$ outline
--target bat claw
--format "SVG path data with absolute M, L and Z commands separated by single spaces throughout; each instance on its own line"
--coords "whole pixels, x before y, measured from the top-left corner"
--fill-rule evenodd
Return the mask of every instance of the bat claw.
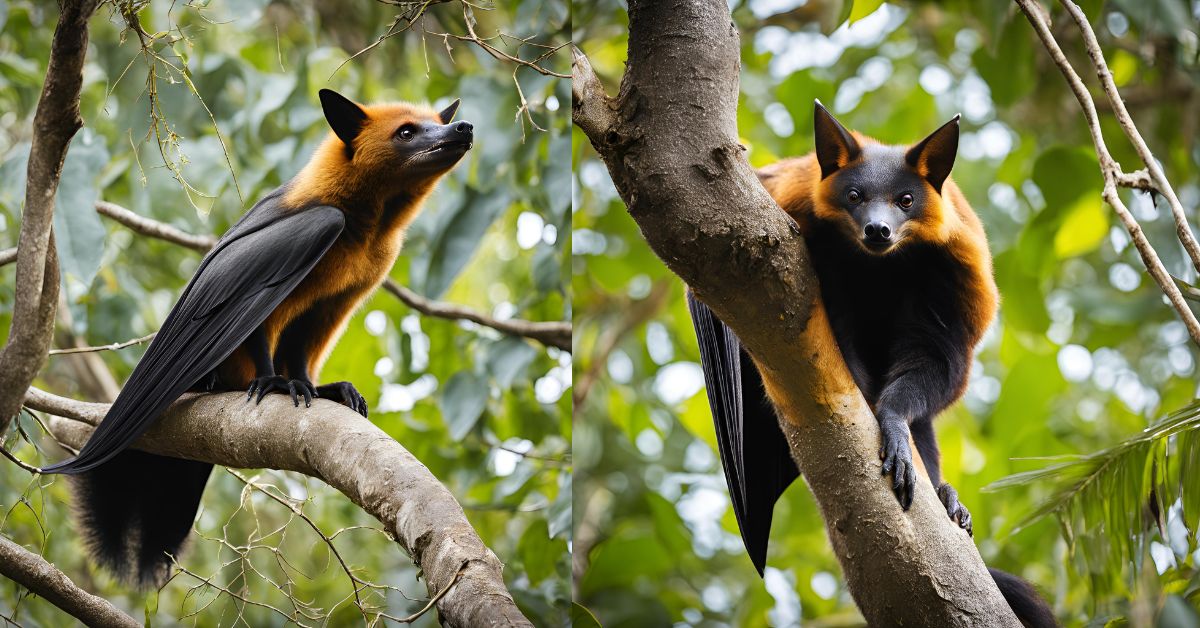
M 315 388 L 311 382 L 306 379 L 289 379 L 276 375 L 255 378 L 251 381 L 247 395 L 247 400 L 254 398 L 257 392 L 256 404 L 261 402 L 266 395 L 275 391 L 288 393 L 295 407 L 299 407 L 299 400 L 302 395 L 305 401 L 305 407 L 311 407 L 311 401 L 315 393 Z
M 905 421 L 880 421 L 883 444 L 881 448 L 882 466 L 881 475 L 892 475 L 892 489 L 903 510 L 908 510 L 912 503 L 915 484 L 915 468 L 909 443 L 909 428 Z
M 937 490 L 938 497 L 946 508 L 949 518 L 954 521 L 971 536 L 973 536 L 973 528 L 971 515 L 966 507 L 959 501 L 957 491 L 948 483 L 943 483 Z
M 337 382 L 320 386 L 315 389 L 317 395 L 343 404 L 366 418 L 369 414 L 368 405 L 365 399 L 350 382 Z

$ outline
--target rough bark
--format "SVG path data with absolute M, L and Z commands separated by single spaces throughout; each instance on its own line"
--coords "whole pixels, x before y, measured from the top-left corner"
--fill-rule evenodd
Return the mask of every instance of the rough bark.
M 102 598 L 93 595 L 79 587 L 43 557 L 0 535 L 0 574 L 20 584 L 88 626 L 109 627 L 136 627 L 141 625 L 131 617 L 118 609 Z
M 856 602 L 871 625 L 1019 626 L 986 570 L 970 538 L 949 519 L 927 480 L 919 483 L 912 508 L 903 513 L 881 472 L 878 425 L 840 358 L 820 306 L 818 288 L 800 233 L 758 182 L 739 145 L 736 124 L 740 45 L 725 0 L 631 0 L 628 63 L 617 97 L 609 100 L 582 53 L 576 52 L 573 118 L 605 161 L 618 191 L 653 250 L 736 332 L 760 364 L 776 401 L 789 419 L 781 420 L 794 456 L 823 512 L 830 538 Z
M 4 431 L 11 419 L 19 410 L 23 393 L 44 363 L 52 340 L 59 285 L 59 270 L 52 232 L 54 201 L 65 157 L 72 138 L 82 124 L 79 108 L 83 66 L 88 42 L 88 20 L 97 6 L 97 0 L 63 0 L 59 2 L 60 15 L 53 38 L 45 81 L 35 113 L 31 150 L 27 167 L 26 194 L 18 243 L 15 300 L 8 341 L 0 355 L 0 432 Z
M 431 598 L 459 578 L 437 604 L 441 619 L 447 626 L 532 626 L 512 601 L 501 574 L 503 565 L 478 537 L 453 495 L 410 452 L 368 420 L 338 403 L 316 399 L 310 409 L 296 409 L 285 395 L 269 395 L 258 405 L 247 403 L 244 393 L 189 394 L 177 401 L 135 446 L 149 452 L 240 468 L 268 468 L 295 471 L 322 480 L 378 519 L 421 567 Z M 24 405 L 53 415 L 47 424 L 56 437 L 69 446 L 81 447 L 108 409 L 108 404 L 84 403 L 29 388 Z

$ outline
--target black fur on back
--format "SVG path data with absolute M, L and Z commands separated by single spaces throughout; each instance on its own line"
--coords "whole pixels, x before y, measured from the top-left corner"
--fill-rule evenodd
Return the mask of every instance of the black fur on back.
M 1026 628 L 1054 628 L 1058 626 L 1052 611 L 1045 601 L 1040 597 L 1032 585 L 1019 577 L 997 569 L 989 568 L 990 573 L 1005 599 L 1017 617 Z
M 210 464 L 161 456 L 129 448 L 96 468 L 72 477 L 75 509 L 81 531 L 92 559 L 123 581 L 144 588 L 160 585 L 170 572 L 171 556 L 178 557 L 193 524 L 204 488 L 212 468 Z

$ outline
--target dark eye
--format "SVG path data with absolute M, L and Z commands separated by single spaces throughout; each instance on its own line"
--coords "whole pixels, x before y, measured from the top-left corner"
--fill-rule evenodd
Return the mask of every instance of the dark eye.
M 858 204 L 862 199 L 862 195 L 860 191 L 856 189 L 852 188 L 847 192 L 847 199 L 849 203 L 854 204 Z
M 416 136 L 416 127 L 411 124 L 405 124 L 397 131 L 396 136 L 405 141 L 410 141 Z
M 904 193 L 898 198 L 897 202 L 901 208 L 908 209 L 912 207 L 914 202 L 914 196 L 910 193 Z

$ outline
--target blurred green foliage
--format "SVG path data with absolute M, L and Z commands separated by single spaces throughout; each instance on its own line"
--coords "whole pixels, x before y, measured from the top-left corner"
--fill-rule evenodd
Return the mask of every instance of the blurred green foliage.
M 60 322 L 60 343 L 75 338 L 95 346 L 134 338 L 156 330 L 199 261 L 195 251 L 135 234 L 92 210 L 98 197 L 197 234 L 220 234 L 259 198 L 294 175 L 328 132 L 315 93 L 331 87 L 359 101 L 410 100 L 441 106 L 461 97 L 459 116 L 476 124 L 476 148 L 441 185 L 410 232 L 393 278 L 419 292 L 495 315 L 541 321 L 571 320 L 570 299 L 564 285 L 569 214 L 569 82 L 493 57 L 478 46 L 437 34 L 466 34 L 466 19 L 498 49 L 530 60 L 547 52 L 515 38 L 556 45 L 567 41 L 568 15 L 564 0 L 500 0 L 464 13 L 464 3 L 432 5 L 414 25 L 348 61 L 387 32 L 401 8 L 368 0 L 315 2 L 251 0 L 242 2 L 139 3 L 138 18 L 152 42 L 147 56 L 113 4 L 104 3 L 92 21 L 82 97 L 83 128 L 69 151 L 55 217 L 70 322 Z M 522 610 L 539 626 L 568 622 L 571 488 L 570 354 L 464 322 L 419 316 L 382 291 L 358 313 L 323 371 L 326 377 L 353 381 L 371 404 L 371 418 L 427 465 L 452 490 L 483 539 L 505 563 L 505 579 Z M 183 568 L 264 606 L 245 604 L 185 573 L 151 595 L 132 593 L 86 563 L 70 519 L 66 481 L 54 477 L 34 478 L 6 463 L 0 469 L 0 532 L 44 554 L 80 584 L 153 623 L 279 625 L 295 618 L 306 624 L 362 625 L 350 582 L 319 537 L 285 507 L 220 470 L 213 475 Z M 0 0 L 0 248 L 16 246 L 33 112 L 41 88 L 57 13 L 53 2 Z M 299 502 L 361 578 L 391 587 L 363 591 L 364 603 L 382 605 L 394 617 L 415 612 L 428 595 L 415 564 L 383 533 L 370 531 L 380 525 L 326 485 L 292 474 L 269 472 L 258 479 Z M 8 584 L 0 588 L 0 613 L 23 626 L 63 626 L 62 612 Z M 93 399 L 103 394 L 79 375 L 80 361 L 56 355 L 35 384 L 74 398 Z M 12 431 L 3 442 L 34 465 L 60 457 L 27 414 L 18 423 L 38 444 L 37 451 Z M 96 353 L 118 382 L 127 377 L 143 349 Z M 13 300 L 12 268 L 0 285 L 0 333 L 7 335 Z M 569 73 L 569 55 L 558 52 L 540 62 L 554 72 Z M 417 624 L 436 625 L 436 613 L 427 613 Z
M 966 398 L 937 422 L 945 475 L 974 515 L 976 542 L 987 564 L 1020 574 L 1042 588 L 1065 624 L 1198 625 L 1196 513 L 1194 478 L 1186 474 L 1200 462 L 1194 406 L 1167 423 L 1191 426 L 1191 435 L 1115 446 L 1196 397 L 1196 351 L 1110 210 L 1101 200 L 1102 178 L 1079 107 L 1024 17 L 1008 2 L 924 2 L 740 0 L 731 3 L 743 46 L 738 126 L 753 166 L 811 151 L 813 98 L 827 104 L 847 126 L 892 144 L 914 142 L 960 111 L 964 130 L 954 175 L 987 227 L 1003 299 L 1000 319 L 979 348 Z M 765 581 L 758 578 L 742 548 L 720 467 L 694 339 L 680 284 L 650 252 L 586 138 L 576 129 L 572 283 L 577 341 L 574 570 L 579 602 L 606 626 L 677 625 L 839 625 L 861 623 L 827 539 L 819 512 L 802 482 L 794 485 L 777 505 Z M 1083 3 L 1139 126 L 1190 212 L 1200 205 L 1200 66 L 1197 39 L 1200 4 L 1181 0 L 1093 1 Z M 613 93 L 624 69 L 627 15 L 623 2 L 576 4 L 572 36 Z M 1190 283 L 1197 277 L 1181 250 L 1167 204 L 1128 190 L 1121 192 L 1172 273 Z M 982 492 L 993 481 L 1047 465 L 1030 457 L 1095 454 L 1092 458 L 998 492 Z M 1082 76 L 1094 85 L 1094 76 L 1069 17 L 1054 10 L 1055 33 Z M 1129 171 L 1139 162 L 1111 115 L 1102 116 L 1110 150 Z M 1149 487 L 1164 483 L 1173 490 L 1158 497 L 1161 527 L 1151 518 Z M 1046 504 L 1067 514 L 1017 526 Z M 1102 478 L 1090 491 L 1070 491 L 1080 474 Z

